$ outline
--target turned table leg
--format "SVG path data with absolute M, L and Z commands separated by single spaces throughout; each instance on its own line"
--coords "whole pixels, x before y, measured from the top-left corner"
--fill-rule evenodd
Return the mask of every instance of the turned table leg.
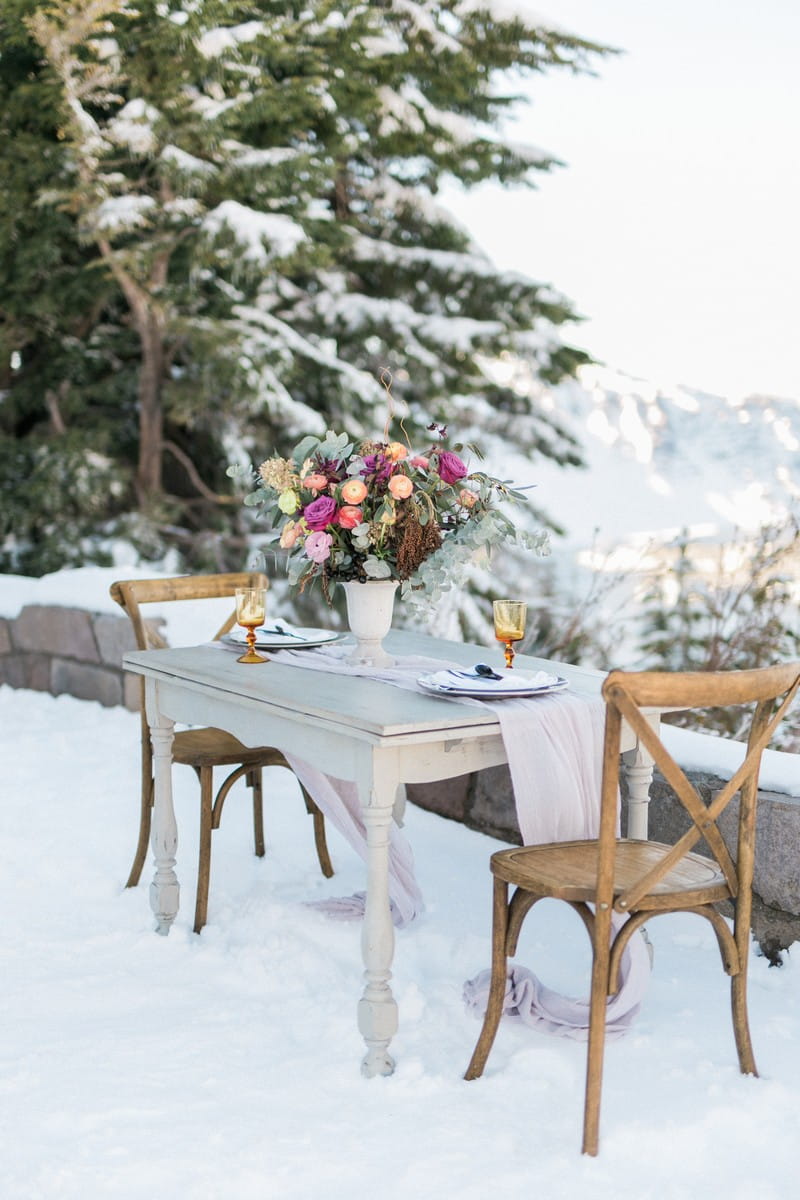
M 154 799 L 151 838 L 151 845 L 154 857 L 155 873 L 150 889 L 150 906 L 156 918 L 156 932 L 166 936 L 179 909 L 179 885 L 175 869 L 178 836 L 172 796 L 172 748 L 174 724 L 154 711 L 155 705 L 151 697 L 148 707 L 148 718 L 153 751 Z
M 644 841 L 648 838 L 650 792 L 653 776 L 653 758 L 639 742 L 635 748 L 624 753 L 622 757 L 628 786 L 628 810 L 627 837 Z M 657 732 L 660 719 L 656 716 L 650 719 Z
M 359 788 L 367 836 L 367 897 L 361 944 L 364 967 L 365 988 L 358 1006 L 358 1026 L 367 1046 L 367 1053 L 362 1062 L 362 1073 L 367 1076 L 392 1074 L 395 1062 L 388 1050 L 388 1046 L 398 1027 L 398 1009 L 390 987 L 391 970 L 394 948 L 394 930 L 389 903 L 389 838 L 397 786 L 396 781 L 383 778 L 373 781 L 369 788 L 363 783 Z

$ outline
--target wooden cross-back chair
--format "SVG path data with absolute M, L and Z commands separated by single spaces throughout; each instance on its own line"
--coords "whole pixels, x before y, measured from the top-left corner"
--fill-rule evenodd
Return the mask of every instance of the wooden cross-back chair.
M 175 732 L 172 751 L 173 761 L 193 767 L 199 779 L 201 813 L 198 878 L 195 911 L 194 931 L 199 933 L 207 920 L 212 830 L 218 829 L 226 797 L 234 783 L 243 776 L 252 791 L 255 852 L 261 858 L 264 854 L 262 768 L 266 766 L 290 767 L 280 750 L 270 747 L 246 747 L 229 733 L 214 728 L 199 728 Z M 163 649 L 168 645 L 156 628 L 156 622 L 146 619 L 141 613 L 141 605 L 235 597 L 236 588 L 251 586 L 269 586 L 266 577 L 261 573 L 247 572 L 158 579 L 117 581 L 110 587 L 110 594 L 131 619 L 138 649 Z M 135 887 L 139 882 L 149 844 L 154 788 L 152 751 L 144 704 L 144 683 L 141 679 L 141 801 L 138 843 L 126 887 Z M 324 817 L 304 788 L 300 785 L 306 808 L 313 819 L 316 850 L 321 870 L 326 877 L 334 875 L 326 841 Z M 233 767 L 214 795 L 214 767 Z M 211 640 L 218 640 L 236 624 L 235 608 Z
M 538 900 L 547 897 L 564 900 L 578 912 L 588 931 L 593 949 L 582 1152 L 597 1154 L 607 998 L 617 993 L 620 957 L 633 934 L 660 913 L 691 912 L 709 919 L 715 931 L 724 969 L 730 977 L 734 1036 L 742 1073 L 757 1075 L 748 1025 L 746 991 L 755 843 L 758 776 L 762 752 L 798 691 L 800 662 L 761 669 L 712 673 L 612 672 L 603 683 L 606 716 L 599 838 L 592 840 L 529 846 L 496 852 L 490 860 L 494 883 L 492 979 L 484 1023 L 465 1078 L 481 1076 L 502 1015 L 508 956 L 514 956 L 523 920 Z M 686 709 L 755 704 L 744 762 L 707 807 L 663 744 L 641 709 Z M 691 821 L 690 829 L 674 844 L 617 838 L 620 737 L 623 721 L 633 729 L 680 800 Z M 716 822 L 738 791 L 739 803 L 737 846 L 733 856 L 728 850 Z M 732 930 L 715 905 L 733 900 L 735 916 Z M 629 916 L 614 935 L 611 915 Z M 702 838 L 713 858 L 693 851 Z M 509 884 L 515 889 L 509 902 Z

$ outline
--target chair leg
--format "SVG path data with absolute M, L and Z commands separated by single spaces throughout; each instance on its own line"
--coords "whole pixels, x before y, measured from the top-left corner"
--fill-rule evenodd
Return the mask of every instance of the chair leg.
M 257 768 L 247 773 L 247 782 L 252 790 L 254 831 L 254 844 L 256 857 L 265 857 L 265 847 L 263 817 L 263 799 L 262 776 L 261 768 Z
M 152 776 L 146 784 L 143 779 L 142 786 L 138 842 L 134 858 L 125 887 L 132 888 L 138 885 L 146 858 L 150 837 L 152 809 L 153 803 L 153 782 Z
M 734 1033 L 741 1073 L 758 1076 L 751 1040 L 747 1010 L 747 974 L 746 963 L 740 967 L 739 972 L 731 978 L 731 998 Z
M 327 844 L 324 815 L 307 792 L 305 788 L 301 786 L 307 812 L 312 816 L 316 850 L 321 871 L 326 878 L 331 878 L 334 874 L 334 869 L 331 861 Z
M 738 970 L 731 978 L 731 1000 L 734 1034 L 741 1073 L 758 1076 L 750 1035 L 747 1008 L 747 991 L 748 961 L 751 933 L 752 893 L 751 887 L 741 888 L 736 903 L 734 926 L 734 937 L 738 954 Z
M 599 1140 L 599 1122 L 606 1022 L 607 1001 L 609 990 L 610 939 L 611 933 L 609 914 L 603 914 L 606 919 L 596 921 L 593 939 L 593 959 L 588 1042 L 582 1153 L 594 1156 L 598 1154 Z
M 199 934 L 206 922 L 207 916 L 210 875 L 211 842 L 213 803 L 213 767 L 202 767 L 199 772 L 200 780 L 201 802 L 198 875 L 194 927 L 194 932 Z
M 493 922 L 491 980 L 489 996 L 482 1029 L 464 1078 L 470 1080 L 477 1078 L 482 1074 L 496 1035 L 502 1013 L 506 987 L 506 955 L 508 908 L 507 900 L 508 886 L 506 882 L 495 877 L 493 893 Z

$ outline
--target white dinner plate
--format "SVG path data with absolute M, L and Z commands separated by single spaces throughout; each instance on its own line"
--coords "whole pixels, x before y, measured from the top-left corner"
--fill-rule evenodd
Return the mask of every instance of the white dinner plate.
M 279 620 L 273 625 L 269 625 L 265 628 L 256 629 L 256 649 L 298 649 L 319 647 L 342 639 L 344 634 L 320 628 L 294 626 Z M 220 639 L 236 646 L 246 646 L 247 642 L 246 630 L 238 626 Z
M 517 670 L 502 670 L 501 680 L 483 679 L 470 680 L 442 671 L 418 677 L 417 682 L 423 690 L 432 694 L 492 699 L 505 698 L 520 698 L 546 694 L 561 691 L 568 687 L 568 680 L 541 671 L 528 673 Z

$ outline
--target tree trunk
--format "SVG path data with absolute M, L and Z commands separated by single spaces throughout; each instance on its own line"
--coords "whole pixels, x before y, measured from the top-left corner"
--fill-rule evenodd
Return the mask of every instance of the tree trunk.
M 136 483 L 140 506 L 156 496 L 162 491 L 163 413 L 161 397 L 164 366 L 164 350 L 162 330 L 155 314 L 150 311 L 143 326 L 138 329 L 141 341 L 142 353 L 138 390 L 139 414 L 139 453 Z
M 140 340 L 142 356 L 138 384 L 139 430 L 139 453 L 136 478 L 138 504 L 141 508 L 162 492 L 163 429 L 162 389 L 166 359 L 161 309 L 151 294 L 123 268 L 107 239 L 99 238 L 98 245 L 102 255 L 119 285 L 128 303 L 134 327 Z M 163 286 L 169 257 L 168 253 L 157 258 L 153 270 L 153 286 Z
M 339 165 L 334 182 L 334 212 L 337 220 L 347 220 L 350 215 L 349 186 L 349 178 L 347 169 L 345 165 Z

